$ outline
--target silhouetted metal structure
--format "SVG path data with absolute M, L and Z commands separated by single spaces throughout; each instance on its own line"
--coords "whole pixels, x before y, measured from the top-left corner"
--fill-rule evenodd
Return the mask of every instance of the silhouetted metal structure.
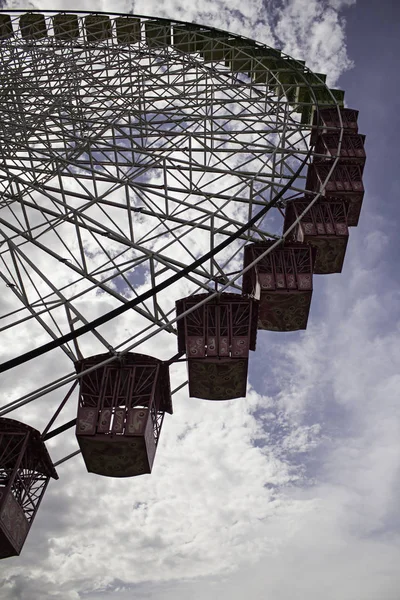
M 313 126 L 311 134 L 311 142 L 313 145 L 316 141 L 318 136 L 329 133 L 334 133 L 339 131 L 343 128 L 344 133 L 351 134 L 358 134 L 358 111 L 353 109 L 341 107 L 339 110 L 337 107 L 330 106 L 330 107 L 320 109 L 318 115 L 315 111 L 313 118 Z
M 348 237 L 348 225 L 357 225 L 363 197 L 364 136 L 358 134 L 357 111 L 344 108 L 344 91 L 326 87 L 326 75 L 312 72 L 303 63 L 259 42 L 210 27 L 145 16 L 12 11 L 0 14 L 0 66 L 3 80 L 9 82 L 0 97 L 0 137 L 2 141 L 1 218 L 6 227 L 0 233 L 4 266 L 0 276 L 4 289 L 20 308 L 2 314 L 0 332 L 33 322 L 42 326 L 52 341 L 39 348 L 28 347 L 0 367 L 10 368 L 59 347 L 75 366 L 80 391 L 75 433 L 88 471 L 106 476 L 127 477 L 151 472 L 165 413 L 173 413 L 168 364 L 144 354 L 118 354 L 119 349 L 136 348 L 163 330 L 178 334 L 179 351 L 186 354 L 190 396 L 221 401 L 246 396 L 249 350 L 255 350 L 257 329 L 292 331 L 306 328 L 312 293 L 313 274 L 341 271 Z M 74 426 L 74 420 L 48 432 L 73 390 L 73 385 L 43 434 L 18 422 L 0 418 L 0 557 L 18 555 L 50 477 L 58 477 L 42 441 Z M 281 235 L 281 224 L 265 218 L 271 209 L 284 218 L 284 233 L 293 224 L 291 238 L 275 248 L 243 275 L 243 293 L 211 293 L 223 282 L 227 289 L 241 291 L 238 282 L 238 244 L 246 243 L 243 266 L 249 266 L 276 242 L 267 240 Z M 144 325 L 123 337 L 117 327 L 102 331 L 98 327 L 133 309 Z M 71 381 L 70 372 L 7 406 L 13 410 Z M 93 320 L 93 294 L 99 292 L 118 301 L 119 307 Z M 175 283 L 181 280 L 194 295 L 175 302 L 178 316 L 193 309 L 175 324 L 170 305 Z M 77 342 L 80 336 L 112 352 L 83 359 Z M 139 295 L 133 275 L 146 274 Z M 195 294 L 200 287 L 209 293 Z
M 363 167 L 366 159 L 366 155 L 364 145 L 365 139 L 365 135 L 357 134 L 351 134 L 345 133 L 342 138 L 339 155 L 338 152 L 340 138 L 339 134 L 330 133 L 318 136 L 315 147 L 315 151 L 314 162 L 322 162 L 333 159 L 338 155 L 342 164 L 358 164 Z
M 343 164 L 339 161 L 330 175 L 331 165 L 323 163 L 313 163 L 308 170 L 306 189 L 316 192 L 320 192 L 329 176 L 329 180 L 325 186 L 324 194 L 327 199 L 338 199 L 345 200 L 347 207 L 347 221 L 349 226 L 356 226 L 358 222 L 364 195 L 364 189 L 362 177 L 362 167 L 357 164 L 352 165 L 348 164 Z
M 50 478 L 59 479 L 40 434 L 36 429 L 14 420 L 0 417 L 0 558 L 4 558 L 19 555 L 42 499 Z
M 273 249 L 250 269 L 244 273 L 242 287 L 243 293 L 250 294 L 260 300 L 258 322 L 258 328 L 273 331 L 291 331 L 306 329 L 311 302 L 312 292 L 313 267 L 315 252 L 310 245 L 292 242 L 280 245 Z M 256 243 L 245 246 L 244 253 L 244 269 L 276 242 L 273 241 Z
M 172 414 L 172 405 L 168 365 L 153 357 L 141 354 L 127 353 L 120 358 L 104 366 L 99 366 L 91 372 L 84 374 L 80 380 L 80 388 L 76 432 L 76 436 L 88 471 L 100 475 L 116 477 L 130 477 L 151 472 L 165 412 Z M 107 353 L 77 361 L 76 368 L 78 373 L 97 365 L 109 357 Z
M 256 342 L 258 303 L 254 299 L 236 294 L 222 293 L 194 310 L 178 321 L 178 348 L 180 352 L 186 352 L 188 365 L 189 395 L 193 397 L 215 400 L 226 400 L 246 396 L 246 391 L 249 350 L 255 350 Z M 208 297 L 208 294 L 198 294 L 176 301 L 177 316 L 181 314 Z
M 344 200 L 347 206 L 346 217 L 348 226 L 357 226 L 364 195 L 364 189 L 362 176 L 366 158 L 364 146 L 365 135 L 358 134 L 358 111 L 346 108 L 329 108 L 320 110 L 320 118 L 317 122 L 317 115 L 314 116 L 314 124 L 311 135 L 311 143 L 315 145 L 315 153 L 312 164 L 308 167 L 306 186 L 308 192 L 322 192 L 324 197 L 330 200 Z M 332 171 L 333 161 L 336 157 L 340 157 Z
M 316 257 L 313 272 L 319 274 L 340 273 L 342 269 L 349 236 L 349 232 L 347 224 L 347 210 L 345 202 L 339 198 L 334 200 L 319 200 L 311 207 L 297 224 L 290 234 L 291 239 L 310 244 L 316 251 Z M 305 198 L 287 202 L 285 210 L 284 233 L 297 220 L 309 205 L 309 200 Z

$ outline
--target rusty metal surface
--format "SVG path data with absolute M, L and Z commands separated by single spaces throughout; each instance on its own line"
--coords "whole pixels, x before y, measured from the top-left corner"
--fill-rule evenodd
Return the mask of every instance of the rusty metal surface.
M 6 436 L 14 435 L 25 435 L 29 433 L 29 451 L 31 462 L 35 464 L 35 469 L 44 475 L 58 479 L 58 476 L 46 447 L 41 438 L 40 432 L 32 427 L 15 420 L 6 418 L 0 418 L 0 469 L 5 460 L 4 451 L 4 444 L 8 443 Z
M 340 198 L 342 194 L 352 194 L 364 192 L 362 177 L 362 172 L 360 165 L 354 164 L 354 165 L 338 163 L 331 174 L 325 188 L 325 195 L 327 196 L 331 194 Z M 307 177 L 307 189 L 314 191 L 320 191 L 322 185 L 328 177 L 331 166 L 324 163 L 314 163 L 309 166 Z
M 188 362 L 189 395 L 194 397 L 215 400 L 225 400 L 246 396 L 248 352 L 255 349 L 258 313 L 258 302 L 244 295 L 223 293 L 218 297 L 199 307 L 178 322 L 178 348 L 186 351 Z M 178 315 L 194 306 L 200 301 L 207 298 L 208 294 L 199 294 L 176 301 L 176 309 Z
M 151 472 L 161 428 L 163 412 L 157 409 L 157 388 L 160 384 L 158 364 L 141 364 L 133 363 L 128 366 L 125 361 L 116 368 L 112 365 L 100 368 L 82 378 L 76 430 L 76 435 L 86 467 L 89 472 L 112 477 L 130 477 Z
M 50 477 L 58 478 L 48 453 L 38 431 L 20 422 L 1 418 L 0 423 L 0 557 L 13 556 L 19 554 L 46 489 Z
M 294 331 L 306 328 L 311 303 L 313 267 L 315 259 L 315 253 L 309 244 L 295 242 L 286 242 L 286 244 L 275 248 L 243 276 L 243 288 L 245 292 L 259 293 L 260 299 L 258 325 L 259 329 L 275 331 Z M 244 266 L 248 265 L 275 242 L 250 244 L 245 247 Z
M 321 237 L 315 236 L 309 239 L 313 246 L 317 248 L 317 256 L 314 271 L 315 274 L 324 274 L 339 273 L 342 271 L 348 240 L 348 235 L 342 236 L 329 236 Z
M 342 164 L 358 164 L 363 167 L 366 161 L 366 155 L 364 145 L 365 139 L 365 135 L 359 134 L 345 134 L 342 139 L 340 152 L 339 156 Z M 324 134 L 318 137 L 315 148 L 316 153 L 324 155 L 325 156 L 314 156 L 314 162 L 319 162 L 333 159 L 337 154 L 337 149 L 339 145 L 339 134 L 331 134 Z
M 320 111 L 319 129 L 317 129 L 317 116 L 315 116 L 314 125 L 311 137 L 311 143 L 315 145 L 316 153 L 321 155 L 314 157 L 314 162 L 308 167 L 306 187 L 308 191 L 321 192 L 323 184 L 327 181 L 324 192 L 325 198 L 344 200 L 347 206 L 347 226 L 357 226 L 361 210 L 364 193 L 364 188 L 362 178 L 366 157 L 364 145 L 366 135 L 358 134 L 358 111 L 346 108 L 340 109 L 340 116 L 338 110 L 332 108 L 328 108 Z M 333 159 L 336 155 L 340 139 L 341 127 L 339 115 L 342 119 L 343 131 L 339 160 L 330 176 L 329 174 Z
M 264 293 L 261 294 L 258 328 L 263 330 L 276 331 L 293 331 L 306 329 L 309 315 L 312 295 L 312 290 L 302 292 L 296 291 L 292 292 Z
M 364 189 L 362 177 L 362 170 L 360 165 L 343 165 L 339 164 L 333 171 L 325 188 L 325 198 L 330 199 L 344 200 L 348 206 L 347 218 L 347 222 L 349 226 L 357 226 L 364 196 Z M 307 189 L 316 192 L 321 191 L 322 185 L 328 176 L 331 166 L 319 163 L 316 163 L 309 166 L 307 177 Z
M 188 358 L 203 358 L 207 356 L 233 356 L 239 346 L 243 346 L 243 351 L 255 350 L 256 342 L 258 301 L 243 295 L 227 293 L 222 293 L 218 298 L 214 298 L 196 309 L 178 322 L 178 349 L 187 353 Z M 203 299 L 207 298 L 208 294 L 198 294 L 181 299 L 176 302 L 176 310 L 178 315 L 194 306 Z M 247 344 L 242 340 L 247 337 Z
M 150 424 L 150 435 L 148 432 L 147 439 L 144 435 L 120 437 L 113 437 L 109 435 L 101 435 L 90 437 L 79 436 L 78 441 L 86 467 L 89 472 L 104 476 L 115 477 L 131 477 L 143 474 L 150 473 L 154 458 L 155 452 L 155 443 Z
M 197 360 L 193 359 L 188 361 L 189 387 L 189 395 L 196 398 L 212 400 L 227 400 L 246 396 L 248 359 L 223 359 L 216 358 L 212 359 Z
M 96 427 L 98 416 L 98 412 L 95 407 L 91 407 L 79 406 L 78 410 L 77 423 L 77 434 L 94 435 L 96 431 Z
M 317 250 L 313 273 L 318 274 L 340 273 L 342 269 L 349 235 L 347 223 L 347 212 L 346 203 L 342 200 L 324 200 L 314 204 L 293 231 L 293 238 L 308 243 Z M 307 205 L 307 201 L 300 199 L 288 202 L 286 207 L 284 231 L 293 223 L 296 218 L 302 214 Z
M 0 490 L 0 499 L 1 503 L 0 516 L 0 557 L 4 558 L 10 556 L 19 555 L 28 533 L 30 525 L 25 515 L 23 510 L 14 497 L 11 489 L 7 492 Z
M 312 280 L 313 264 L 315 257 L 312 248 L 306 244 L 295 242 L 288 242 L 275 248 L 244 274 L 242 286 L 245 293 L 254 294 L 256 290 L 257 281 L 260 285 L 261 289 L 272 290 L 312 289 Z M 244 267 L 248 266 L 258 256 L 266 251 L 275 241 L 246 245 L 244 253 Z M 309 281 L 309 287 L 305 288 L 305 281 Z M 307 280 L 302 275 L 308 275 Z
M 345 108 L 340 108 L 339 110 L 336 108 L 327 108 L 319 111 L 320 120 L 318 123 L 318 114 L 314 113 L 314 118 L 313 129 L 311 133 L 311 144 L 315 143 L 318 136 L 326 133 L 330 133 L 341 129 L 341 126 L 339 118 L 339 112 L 341 116 L 344 131 L 347 133 L 358 133 L 358 111 L 353 109 Z M 317 129 L 317 124 L 320 127 Z
M 129 352 L 118 359 L 83 376 L 80 385 L 80 397 L 82 406 L 117 407 L 121 405 L 147 405 L 153 395 L 158 409 L 173 414 L 169 370 L 168 365 L 162 361 L 151 356 Z M 75 370 L 79 373 L 102 362 L 111 355 L 105 353 L 86 358 L 75 363 Z

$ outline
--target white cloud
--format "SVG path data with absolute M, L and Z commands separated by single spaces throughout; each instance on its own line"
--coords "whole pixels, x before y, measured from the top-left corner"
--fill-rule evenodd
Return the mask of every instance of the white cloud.
M 327 3 L 322 0 L 286 0 L 276 12 L 276 26 L 274 33 L 283 45 L 282 49 L 288 54 L 300 59 L 306 59 L 306 63 L 313 71 L 327 74 L 327 82 L 331 87 L 335 85 L 340 74 L 352 67 L 354 63 L 347 57 L 345 35 L 345 22 L 338 12 L 345 4 L 351 4 L 351 2 L 331 2 Z
M 184 390 L 175 398 L 175 415 L 166 418 L 153 474 L 124 482 L 87 475 L 80 456 L 59 467 L 60 481 L 51 483 L 21 557 L 1 564 L 3 598 L 74 600 L 84 597 L 100 600 L 152 597 L 156 600 L 220 598 L 242 599 L 245 594 L 257 598 L 324 600 L 398 600 L 398 524 L 396 514 L 399 479 L 398 338 L 399 322 L 395 316 L 394 290 L 383 294 L 379 271 L 387 243 L 382 224 L 362 242 L 357 231 L 352 230 L 346 271 L 339 277 L 316 278 L 316 287 L 323 289 L 322 322 L 311 321 L 307 333 L 281 338 L 261 332 L 258 339 L 257 361 L 264 357 L 265 369 L 255 377 L 246 399 L 219 404 L 190 399 Z M 171 1 L 160 5 L 135 2 L 135 10 L 212 24 L 275 44 L 280 39 L 286 52 L 307 60 L 309 67 L 329 72 L 331 84 L 350 64 L 345 47 L 344 23 L 336 12 L 352 2 L 301 2 L 293 0 L 267 13 L 262 2 L 228 4 L 211 2 L 188 8 Z M 21 379 L 35 385 L 65 370 L 68 360 L 59 352 L 59 359 L 35 361 L 2 380 L 3 400 L 26 391 Z M 62 394 L 57 391 L 17 413 L 16 417 L 41 427 Z M 141 327 L 140 317 L 133 313 L 100 329 L 106 338 Z M 156 355 L 171 356 L 176 344 L 174 337 L 166 334 L 144 345 L 142 350 Z M 71 431 L 48 444 L 56 458 L 77 448 Z M 117 303 L 102 296 L 90 300 L 93 318 Z M 173 368 L 173 380 L 177 383 L 186 378 L 184 365 Z M 93 3 L 74 3 L 69 9 L 94 9 Z M 65 8 L 65 3 L 39 3 L 40 8 Z M 61 422 L 74 416 L 74 397 Z M 116 2 L 112 10 L 129 10 L 127 2 Z M 393 331 L 381 331 L 390 313 Z M 103 1 L 94 8 L 108 10 Z M 87 341 L 87 348 L 94 348 L 93 340 Z
M 328 5 L 331 6 L 337 10 L 341 10 L 348 7 L 353 6 L 356 4 L 356 0 L 328 0 Z
M 127 13 L 132 10 L 137 14 L 182 20 L 216 27 L 252 38 L 279 48 L 298 59 L 305 60 L 311 69 L 328 75 L 328 83 L 333 86 L 342 72 L 352 67 L 352 61 L 347 57 L 345 35 L 345 22 L 340 13 L 344 8 L 354 5 L 356 0 L 267 0 L 250 0 L 245 3 L 239 0 L 227 3 L 222 0 L 204 0 L 200 3 L 187 3 L 183 5 L 179 0 L 166 0 L 159 2 L 144 0 L 137 0 L 133 3 L 128 0 L 115 0 L 111 8 L 115 12 Z M 104 0 L 69 0 L 67 10 L 110 11 L 109 3 Z M 31 5 L 38 9 L 55 10 L 66 10 L 65 0 L 57 0 L 50 2 L 46 0 L 37 0 Z M 5 6 L 12 8 L 27 8 L 26 3 L 19 0 L 9 0 Z
M 64 466 L 62 482 L 52 484 L 35 527 L 39 527 L 62 500 L 70 518 L 56 523 L 58 534 L 41 566 L 46 573 L 57 572 L 57 584 L 48 578 L 49 599 L 58 585 L 64 586 L 66 599 L 74 589 L 115 588 L 114 577 L 126 586 L 139 585 L 137 598 L 145 598 L 149 592 L 158 600 L 175 597 L 216 598 L 222 594 L 240 600 L 244 588 L 256 599 L 275 594 L 285 600 L 296 594 L 299 599 L 317 600 L 323 592 L 325 599 L 396 600 L 398 585 L 398 529 L 397 506 L 400 445 L 398 395 L 399 358 L 397 333 L 390 332 L 375 339 L 369 326 L 380 309 L 374 294 L 383 284 L 377 277 L 371 290 L 368 272 L 352 286 L 346 278 L 316 279 L 325 291 L 325 326 L 309 329 L 297 342 L 285 344 L 280 360 L 281 368 L 294 375 L 286 380 L 278 397 L 268 399 L 250 391 L 246 399 L 220 405 L 187 399 L 182 393 L 176 403 L 176 414 L 167 421 L 153 476 L 130 482 L 110 481 L 85 475 L 78 458 Z M 10 570 L 12 578 L 35 563 L 34 529 L 21 558 Z M 269 414 L 275 414 L 280 429 L 273 440 L 260 429 Z M 269 352 L 268 334 L 259 334 L 259 352 Z M 345 427 L 330 411 L 336 404 L 343 410 Z M 92 593 L 87 597 L 107 600 L 111 592 Z M 123 590 L 111 596 L 123 600 L 133 592 Z M 352 260 L 351 268 L 355 273 L 361 265 Z M 252 447 L 254 438 L 264 441 L 259 447 Z M 391 310 L 395 328 L 399 317 Z M 110 555 L 104 547 L 119 548 Z M 64 494 L 75 500 L 72 508 Z

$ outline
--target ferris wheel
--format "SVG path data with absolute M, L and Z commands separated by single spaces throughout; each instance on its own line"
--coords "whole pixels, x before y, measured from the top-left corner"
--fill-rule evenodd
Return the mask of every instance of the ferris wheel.
M 249 353 L 255 350 L 257 330 L 292 331 L 307 328 L 314 274 L 341 272 L 349 234 L 348 226 L 357 226 L 363 197 L 364 137 L 357 130 L 357 111 L 343 107 L 344 92 L 327 87 L 325 75 L 311 72 L 305 64 L 259 42 L 206 26 L 134 15 L 0 11 L 0 284 L 2 288 L 0 307 L 1 372 L 18 383 L 14 400 L 4 399 L 0 411 L 0 558 L 19 554 L 50 477 L 58 477 L 54 467 L 81 451 L 89 472 L 122 478 L 151 472 L 165 412 L 172 413 L 172 396 L 185 382 L 171 391 L 170 366 L 177 361 L 187 361 L 188 393 L 193 399 L 226 400 L 245 396 Z M 48 414 L 49 422 L 40 434 L 34 427 L 5 416 L 49 394 L 58 395 L 58 408 Z M 75 425 L 79 449 L 53 465 L 44 441 Z M 25 381 L 27 366 L 45 355 L 54 357 L 51 371 Z M 78 397 L 78 417 L 55 428 L 54 422 L 74 395 Z

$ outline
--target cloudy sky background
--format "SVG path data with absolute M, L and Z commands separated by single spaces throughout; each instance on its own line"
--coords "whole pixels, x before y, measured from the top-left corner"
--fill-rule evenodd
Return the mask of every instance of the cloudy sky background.
M 174 1 L 159 3 L 134 2 L 133 11 L 208 24 L 250 36 L 283 49 L 315 70 L 329 74 L 329 84 L 346 89 L 346 105 L 360 110 L 359 130 L 367 135 L 366 194 L 359 227 L 351 230 L 343 274 L 317 277 L 307 332 L 283 334 L 260 332 L 256 352 L 251 360 L 248 398 L 219 404 L 188 399 L 185 391 L 174 396 L 174 416 L 166 419 L 152 476 L 123 481 L 88 475 L 79 456 L 59 467 L 60 480 L 50 485 L 21 556 L 0 563 L 1 598 L 21 600 L 108 600 L 147 599 L 158 600 L 270 598 L 277 600 L 399 600 L 399 533 L 400 449 L 398 391 L 400 387 L 398 229 L 400 182 L 397 169 L 399 111 L 396 81 L 398 46 L 396 27 L 400 14 L 389 2 L 292 0 L 285 2 L 252 2 L 201 2 L 188 7 Z M 130 11 L 131 2 L 54 2 L 36 2 L 35 8 Z M 49 445 L 55 459 L 76 449 L 71 430 Z M 19 413 L 20 420 L 44 425 L 45 399 Z M 29 366 L 31 382 L 49 371 L 49 362 Z M 1 379 L 3 388 L 12 390 L 12 378 Z M 12 2 L 6 7 L 19 9 L 23 4 Z M 174 382 L 183 375 L 177 367 Z

